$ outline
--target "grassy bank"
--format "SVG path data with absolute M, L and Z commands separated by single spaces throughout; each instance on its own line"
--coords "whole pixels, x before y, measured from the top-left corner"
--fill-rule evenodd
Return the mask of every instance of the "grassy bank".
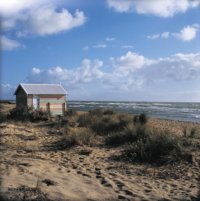
M 118 160 L 132 162 L 138 162 L 164 164 L 171 162 L 183 161 L 192 162 L 191 149 L 198 140 L 200 136 L 200 126 L 196 124 L 171 121 L 151 119 L 146 114 L 142 113 L 139 115 L 133 115 L 121 113 L 116 113 L 112 110 L 108 109 L 97 109 L 81 113 L 75 111 L 69 110 L 65 117 L 50 119 L 48 114 L 42 111 L 24 110 L 19 110 L 13 109 L 9 112 L 2 115 L 1 116 L 0 122 L 13 121 L 29 121 L 33 122 L 44 121 L 51 123 L 60 135 L 57 140 L 52 146 L 54 150 L 58 149 L 59 150 L 68 149 L 75 146 L 93 146 L 101 143 L 101 145 L 111 148 L 119 147 L 121 150 L 121 155 L 116 156 Z

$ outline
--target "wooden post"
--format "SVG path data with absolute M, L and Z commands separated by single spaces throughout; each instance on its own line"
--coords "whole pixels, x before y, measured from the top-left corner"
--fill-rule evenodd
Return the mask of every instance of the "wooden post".
M 65 106 L 66 108 L 65 103 L 63 103 L 62 106 L 62 111 L 63 117 L 65 114 Z
M 47 108 L 46 109 L 50 116 L 50 103 L 48 102 L 46 106 Z

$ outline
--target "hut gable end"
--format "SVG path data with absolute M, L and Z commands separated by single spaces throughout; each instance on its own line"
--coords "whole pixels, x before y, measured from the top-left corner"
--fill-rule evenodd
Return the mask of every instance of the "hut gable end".
M 19 107 L 27 107 L 27 95 L 23 88 L 20 86 L 19 86 L 16 91 L 15 93 L 16 95 L 16 106 Z

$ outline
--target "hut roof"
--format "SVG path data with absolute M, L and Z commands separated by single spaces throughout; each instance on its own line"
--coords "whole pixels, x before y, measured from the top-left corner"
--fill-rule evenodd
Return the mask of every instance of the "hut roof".
M 46 95 L 47 94 L 51 94 L 55 95 L 57 94 L 62 95 L 66 95 L 67 93 L 63 87 L 59 84 L 27 84 L 21 83 L 17 88 L 14 94 L 15 96 L 17 92 L 20 87 L 24 90 L 27 95 L 30 94 L 37 95 L 35 94 L 39 95 L 42 94 Z

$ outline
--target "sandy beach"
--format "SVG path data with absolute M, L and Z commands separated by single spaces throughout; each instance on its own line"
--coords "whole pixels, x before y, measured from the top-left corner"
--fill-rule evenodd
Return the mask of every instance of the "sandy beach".
M 61 130 L 55 127 L 49 127 L 47 122 L 32 123 L 28 122 L 18 122 L 8 121 L 10 122 L 0 124 L 1 134 L 1 195 L 8 200 L 58 200 L 62 201 L 70 200 L 74 201 L 83 200 L 144 200 L 198 200 L 200 197 L 200 139 L 196 139 L 196 147 L 193 147 L 192 153 L 195 157 L 192 162 L 185 162 L 185 161 L 159 166 L 142 163 L 131 163 L 114 160 L 113 157 L 120 154 L 122 147 L 112 148 L 104 145 L 102 138 L 97 136 L 93 145 L 78 145 L 68 149 L 59 150 L 53 145 L 62 137 Z M 155 119 L 151 119 L 147 124 L 160 129 L 168 128 L 172 133 L 182 135 L 184 126 L 191 127 L 195 124 L 189 123 Z M 200 127 L 199 123 L 194 125 Z

